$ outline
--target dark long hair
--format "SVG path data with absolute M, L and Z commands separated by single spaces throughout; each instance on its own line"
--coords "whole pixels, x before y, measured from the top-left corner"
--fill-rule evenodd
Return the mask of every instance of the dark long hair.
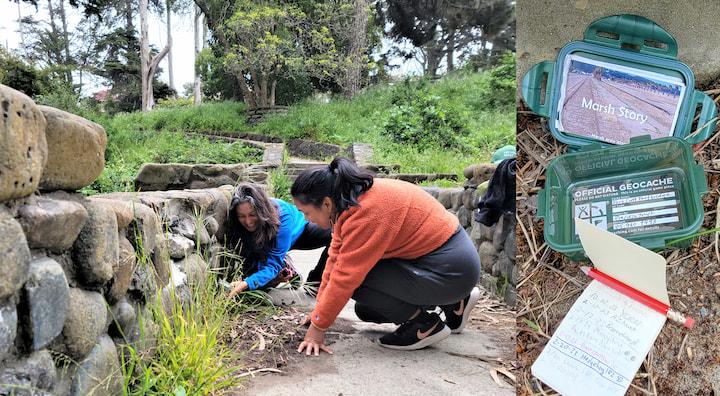
M 255 246 L 263 250 L 269 250 L 271 241 L 276 237 L 280 223 L 278 210 L 261 187 L 251 183 L 241 183 L 236 189 L 234 193 L 230 204 L 228 220 L 228 231 L 231 241 L 232 247 L 236 249 L 239 242 L 250 242 L 244 238 L 252 237 Z M 238 221 L 236 211 L 238 206 L 243 203 L 249 203 L 258 216 L 259 223 L 256 231 L 251 233 Z
M 301 173 L 291 187 L 291 195 L 305 205 L 310 204 L 318 208 L 325 197 L 329 197 L 334 204 L 334 221 L 344 211 L 350 207 L 358 205 L 358 198 L 373 185 L 373 176 L 369 173 L 360 169 L 348 159 L 337 157 L 327 166 L 312 168 Z

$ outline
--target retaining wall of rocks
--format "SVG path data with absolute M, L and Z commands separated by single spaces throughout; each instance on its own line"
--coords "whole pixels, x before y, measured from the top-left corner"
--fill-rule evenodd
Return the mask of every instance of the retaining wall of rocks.
M 466 179 L 462 188 L 445 189 L 434 187 L 423 187 L 423 189 L 432 195 L 447 209 L 457 216 L 461 225 L 470 237 L 478 251 L 481 260 L 482 274 L 481 283 L 487 290 L 503 299 L 509 306 L 514 307 L 516 302 L 516 288 L 518 277 L 516 262 L 515 227 L 516 222 L 514 213 L 502 215 L 497 223 L 489 227 L 474 220 L 473 213 L 480 199 L 486 193 L 486 188 L 483 182 L 489 180 L 495 168 L 492 164 L 479 164 L 468 167 L 464 172 Z
M 172 303 L 170 289 L 182 292 L 194 281 L 202 278 L 209 265 L 216 261 L 216 236 L 223 232 L 232 186 L 203 190 L 106 194 L 88 198 L 75 191 L 92 183 L 103 170 L 106 135 L 101 126 L 60 110 L 36 105 L 23 94 L 0 84 L 0 101 L 3 121 L 0 125 L 0 285 L 0 394 L 67 395 L 122 395 L 121 354 L 127 353 L 126 345 L 132 345 L 141 357 L 154 354 L 156 326 L 150 318 L 150 307 L 159 301 L 167 311 Z

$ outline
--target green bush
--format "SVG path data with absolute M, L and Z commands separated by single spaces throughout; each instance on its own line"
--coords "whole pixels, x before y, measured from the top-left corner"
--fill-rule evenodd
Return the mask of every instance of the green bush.
M 453 148 L 458 149 L 463 148 L 462 138 L 467 136 L 469 132 L 456 109 L 442 102 L 440 97 L 430 92 L 427 81 L 423 80 L 416 82 L 407 79 L 394 90 L 391 102 L 394 106 L 390 111 L 389 117 L 384 126 L 385 131 L 392 140 L 398 143 L 409 144 L 422 148 L 433 147 Z

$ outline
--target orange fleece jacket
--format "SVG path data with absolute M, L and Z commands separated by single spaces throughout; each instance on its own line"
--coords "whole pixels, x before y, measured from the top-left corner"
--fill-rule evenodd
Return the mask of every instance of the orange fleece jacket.
M 380 259 L 389 258 L 413 259 L 429 253 L 441 246 L 454 234 L 459 224 L 458 219 L 447 210 L 429 194 L 416 185 L 401 181 L 388 179 L 375 179 L 373 186 L 358 198 L 359 204 L 341 213 L 334 228 L 326 267 L 323 273 L 322 285 L 318 292 L 316 307 L 311 315 L 311 321 L 318 328 L 325 329 L 332 325 L 337 316 L 370 271 Z

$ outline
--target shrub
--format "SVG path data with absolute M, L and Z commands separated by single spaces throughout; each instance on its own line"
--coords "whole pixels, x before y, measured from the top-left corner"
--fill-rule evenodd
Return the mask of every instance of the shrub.
M 468 135 L 469 131 L 456 110 L 442 102 L 439 96 L 433 94 L 429 91 L 426 80 L 421 80 L 416 83 L 406 79 L 398 88 L 394 90 L 391 102 L 394 106 L 384 127 L 386 132 L 394 142 L 415 145 L 423 148 L 427 147 L 462 148 L 463 144 L 461 138 Z

